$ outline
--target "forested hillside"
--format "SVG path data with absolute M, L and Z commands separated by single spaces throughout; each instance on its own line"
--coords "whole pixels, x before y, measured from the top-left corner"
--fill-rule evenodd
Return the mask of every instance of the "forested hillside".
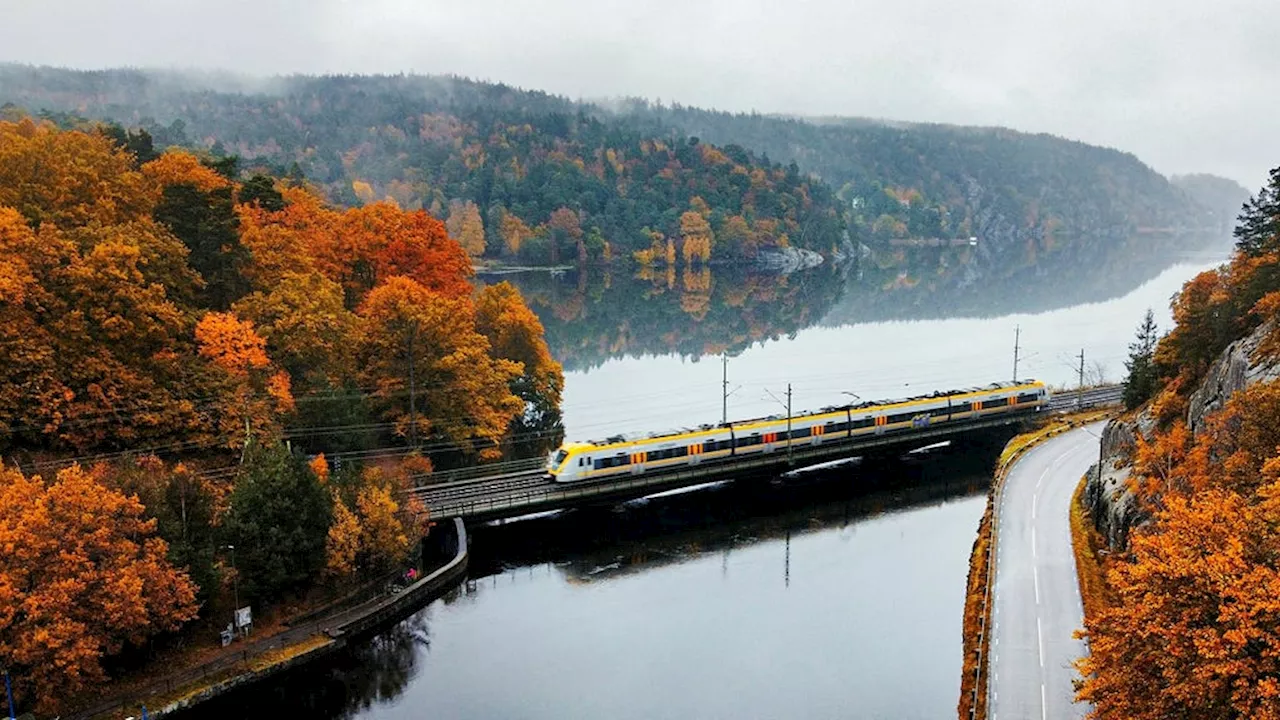
M 977 237 L 997 244 L 1073 242 L 1080 238 L 1128 237 L 1136 233 L 1162 233 L 1211 230 L 1227 232 L 1239 203 L 1224 216 L 1219 207 L 1205 207 L 1130 154 L 1042 134 L 1029 134 L 1006 129 L 896 123 L 841 119 L 814 121 L 750 114 L 733 114 L 680 106 L 663 107 L 630 100 L 618 106 L 621 113 L 647 120 L 654 127 L 674 127 L 712 142 L 741 144 L 768 155 L 772 160 L 793 163 L 829 182 L 849 208 L 851 230 L 867 245 L 910 239 Z M 1230 180 L 1222 183 L 1236 187 L 1242 199 L 1248 193 Z
M 997 129 L 842 120 L 813 121 L 652 105 L 641 100 L 597 105 L 515 88 L 446 77 L 398 76 L 296 77 L 254 80 L 239 77 L 125 70 L 88 72 L 0 65 L 0 99 L 35 112 L 75 113 L 148 129 L 159 146 L 191 144 L 319 183 L 329 200 L 348 207 L 388 197 L 407 209 L 423 208 L 445 221 L 471 255 L 533 263 L 587 263 L 640 253 L 645 264 L 751 259 L 761 249 L 791 245 L 830 254 L 846 237 L 871 247 L 976 237 L 976 264 L 985 268 L 1026 268 L 1039 253 L 1067 245 L 1192 232 L 1227 232 L 1239 186 L 1217 178 L 1190 176 L 1177 186 L 1129 154 L 1054 137 Z
M 167 74 L 133 71 L 79 72 L 0 66 L 0 103 L 10 102 L 32 111 L 70 112 L 147 129 L 160 145 L 195 145 L 304 177 L 321 185 L 330 200 L 351 207 L 386 197 L 406 209 L 422 208 L 445 220 L 470 254 L 552 263 L 597 261 L 654 247 L 660 260 L 670 239 L 688 262 L 749 259 L 761 248 L 796 246 L 827 252 L 843 241 L 843 218 L 828 186 L 812 181 L 795 167 L 770 164 L 738 146 L 715 147 L 675 133 L 641 133 L 637 122 L 615 119 L 557 97 L 495 85 L 435 77 L 295 77 L 233 87 Z

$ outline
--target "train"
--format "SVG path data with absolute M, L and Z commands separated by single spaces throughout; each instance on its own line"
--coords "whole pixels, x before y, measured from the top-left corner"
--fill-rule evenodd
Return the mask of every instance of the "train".
M 614 436 L 601 441 L 566 442 L 548 456 L 546 471 L 551 480 L 564 483 L 590 481 L 618 476 L 656 473 L 731 457 L 768 453 L 792 447 L 833 443 L 864 435 L 878 435 L 1005 414 L 1037 413 L 1049 405 L 1050 391 L 1042 381 L 1029 380 L 1016 382 L 998 382 L 988 385 L 898 400 L 867 402 L 856 405 L 844 405 L 792 416 L 772 416 L 644 436 Z

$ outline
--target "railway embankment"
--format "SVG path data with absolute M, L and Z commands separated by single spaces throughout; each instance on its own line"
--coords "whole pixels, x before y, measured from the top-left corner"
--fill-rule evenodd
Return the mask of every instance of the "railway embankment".
M 137 717 L 145 706 L 150 717 L 163 717 L 245 688 L 256 683 L 327 656 L 375 629 L 404 616 L 451 588 L 465 577 L 469 556 L 466 528 L 461 518 L 454 518 L 440 527 L 436 541 L 441 544 L 443 559 L 440 564 L 409 585 L 382 593 L 361 604 L 296 624 L 288 630 L 246 645 L 240 652 L 194 668 L 186 668 L 157 679 L 131 696 L 107 703 L 68 717 L 78 720 Z

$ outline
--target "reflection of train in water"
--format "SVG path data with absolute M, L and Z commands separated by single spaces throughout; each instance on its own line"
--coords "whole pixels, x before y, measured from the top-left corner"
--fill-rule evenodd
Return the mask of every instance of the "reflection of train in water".
M 1028 381 L 1016 383 L 1004 383 L 907 399 L 838 407 L 788 418 L 775 416 L 644 437 L 615 436 L 602 441 L 583 443 L 567 442 L 550 456 L 546 470 L 558 482 L 569 482 L 623 475 L 651 473 L 735 456 L 771 452 L 788 447 L 788 423 L 790 427 L 790 445 L 818 445 L 862 435 L 876 435 L 1003 414 L 1034 412 L 1048 405 L 1049 391 L 1041 381 Z

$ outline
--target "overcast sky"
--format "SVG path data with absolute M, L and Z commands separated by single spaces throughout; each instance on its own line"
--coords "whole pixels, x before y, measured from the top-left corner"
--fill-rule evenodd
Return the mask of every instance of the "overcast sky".
M 867 116 L 908 120 L 994 125 L 1048 132 L 1131 151 L 1165 174 L 1202 171 L 1225 175 L 1256 191 L 1271 166 L 1280 164 L 1280 41 L 1280 2 L 1270 0 L 662 0 L 122 0 L 0 0 L 0 60 L 88 68 L 120 66 L 221 68 L 250 73 L 385 72 L 451 73 L 583 98 L 638 96 L 729 110 Z

